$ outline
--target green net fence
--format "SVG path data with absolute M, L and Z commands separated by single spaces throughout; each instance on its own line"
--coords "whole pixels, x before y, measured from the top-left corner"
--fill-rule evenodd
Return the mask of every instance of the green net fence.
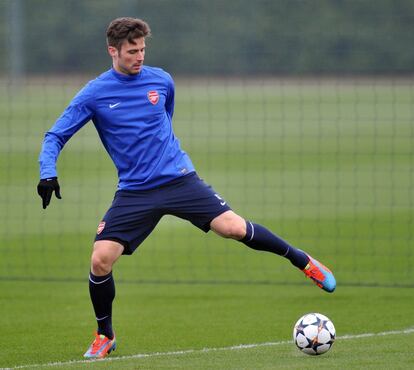
M 144 1 L 142 15 L 136 10 L 136 2 L 123 1 L 123 6 L 131 9 L 132 15 L 150 19 L 154 35 L 147 52 L 148 64 L 158 65 L 173 72 L 176 84 L 175 132 L 192 159 L 200 176 L 220 193 L 237 213 L 248 219 L 266 226 L 285 239 L 319 258 L 332 268 L 341 284 L 414 286 L 413 193 L 414 81 L 411 76 L 413 59 L 397 44 L 407 42 L 407 30 L 409 2 L 402 2 L 399 12 L 387 2 L 380 1 L 375 13 L 367 14 L 357 2 L 349 2 L 347 9 L 342 2 L 320 2 L 321 24 L 304 26 L 309 2 L 296 2 L 296 11 L 264 0 L 255 3 L 258 29 L 252 42 L 250 35 L 243 39 L 239 30 L 248 24 L 249 12 L 244 11 L 225 17 L 231 9 L 214 1 L 209 14 L 217 15 L 208 22 L 191 23 L 191 9 L 173 19 L 178 36 L 167 38 L 169 5 L 184 6 L 187 2 L 154 2 L 154 9 Z M 0 93 L 0 166 L 0 279 L 86 279 L 93 240 L 97 226 L 112 200 L 117 184 L 116 171 L 100 142 L 93 125 L 89 123 L 68 142 L 57 162 L 63 200 L 54 199 L 45 212 L 36 191 L 38 176 L 38 156 L 43 136 L 75 94 L 85 83 L 111 64 L 105 55 L 104 32 L 108 21 L 118 15 L 105 0 L 94 20 L 82 23 L 99 3 L 71 1 L 59 10 L 46 1 L 18 2 L 20 9 L 7 2 L 2 3 L 3 17 L 26 27 L 24 33 L 47 44 L 46 64 L 38 58 L 30 65 L 30 53 L 10 28 L 4 27 L 1 36 L 20 47 L 11 57 L 27 56 L 22 66 L 3 65 Z M 267 253 L 253 251 L 238 243 L 201 232 L 185 221 L 167 215 L 132 257 L 122 257 L 116 268 L 117 280 L 189 283 L 302 283 L 288 262 Z M 74 30 L 89 39 L 80 57 L 60 59 L 77 39 L 81 47 L 85 42 L 73 36 Z M 375 48 L 386 33 L 394 42 L 394 52 L 372 55 Z M 50 8 L 49 18 L 40 27 L 27 15 L 43 9 L 47 4 Z M 338 22 L 334 49 L 325 31 L 326 19 Z M 282 51 L 278 57 L 274 44 L 264 42 L 278 30 L 271 27 L 272 21 L 284 27 L 274 41 Z M 229 32 L 221 38 L 225 48 L 218 63 L 220 38 L 215 38 L 216 30 Z M 63 34 L 61 42 L 46 43 L 42 35 L 55 35 Z M 352 27 L 345 28 L 345 14 L 354 15 Z M 203 10 L 202 2 L 194 2 L 197 13 Z M 379 22 L 383 25 L 375 35 L 372 30 Z M 349 61 L 349 70 L 342 64 L 334 59 Z M 319 53 L 306 53 L 313 44 Z M 290 13 L 293 26 L 284 19 Z M 97 35 L 100 44 L 94 42 L 91 35 Z M 61 11 L 71 14 L 65 20 Z M 186 36 L 180 34 L 180 24 Z

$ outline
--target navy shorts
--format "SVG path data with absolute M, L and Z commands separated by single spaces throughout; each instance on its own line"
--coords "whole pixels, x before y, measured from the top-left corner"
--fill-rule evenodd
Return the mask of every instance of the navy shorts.
M 207 184 L 194 172 L 149 190 L 117 190 L 113 202 L 99 226 L 95 240 L 112 240 L 121 243 L 124 247 L 124 254 L 132 254 L 135 250 L 153 230 L 163 216 L 169 214 L 187 220 L 205 232 L 209 232 L 211 221 L 219 215 L 231 209 L 225 201 Z

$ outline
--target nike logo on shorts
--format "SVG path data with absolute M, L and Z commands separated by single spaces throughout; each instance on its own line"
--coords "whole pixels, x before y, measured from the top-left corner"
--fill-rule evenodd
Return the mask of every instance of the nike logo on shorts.
M 220 200 L 220 205 L 223 206 L 227 203 L 217 194 L 214 194 L 216 198 Z

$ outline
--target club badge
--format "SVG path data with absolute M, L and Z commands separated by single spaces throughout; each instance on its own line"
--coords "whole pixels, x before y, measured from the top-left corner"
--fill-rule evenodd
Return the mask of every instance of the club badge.
M 99 235 L 104 229 L 106 224 L 105 221 L 103 221 L 99 223 L 97 230 L 97 235 Z
M 147 96 L 150 102 L 154 105 L 156 105 L 157 104 L 159 100 L 159 96 L 158 91 L 154 90 L 147 92 Z

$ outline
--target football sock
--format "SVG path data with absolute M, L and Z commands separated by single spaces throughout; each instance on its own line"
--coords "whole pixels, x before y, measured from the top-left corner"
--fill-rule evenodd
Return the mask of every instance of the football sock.
M 271 232 L 263 226 L 246 221 L 246 235 L 243 239 L 239 240 L 252 249 L 271 252 L 289 259 L 292 264 L 300 269 L 304 269 L 309 261 L 308 256 L 302 251 L 288 244 L 288 243 Z
M 113 338 L 112 321 L 112 303 L 115 297 L 115 286 L 113 277 L 111 271 L 109 274 L 102 276 L 95 276 L 90 271 L 89 280 L 89 290 L 91 299 L 94 309 L 98 326 L 98 334 L 102 334 L 111 339 Z

